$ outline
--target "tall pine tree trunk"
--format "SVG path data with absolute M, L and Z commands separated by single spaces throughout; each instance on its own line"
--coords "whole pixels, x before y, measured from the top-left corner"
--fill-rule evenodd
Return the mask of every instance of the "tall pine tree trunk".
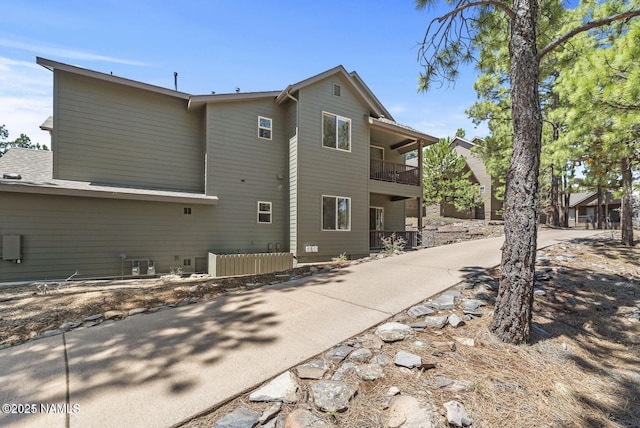
M 621 161 L 622 173 L 622 182 L 624 193 L 622 203 L 621 221 L 622 237 L 621 244 L 627 246 L 634 246 L 633 225 L 633 203 L 632 199 L 633 187 L 633 179 L 631 163 L 631 159 L 627 157 Z
M 539 67 L 537 56 L 535 28 L 536 24 L 537 0 L 514 0 L 513 9 L 515 16 L 511 24 L 511 39 L 509 44 L 511 101 L 513 132 L 513 151 L 509 170 L 507 175 L 504 210 L 505 238 L 502 254 L 500 285 L 493 318 L 490 328 L 502 341 L 516 344 L 528 342 L 531 325 L 538 220 L 537 209 L 538 178 L 540 159 L 542 121 L 538 89 Z
M 550 197 L 551 201 L 552 213 L 551 225 L 554 227 L 560 227 L 560 218 L 559 195 L 559 182 L 560 178 L 552 172 L 551 181 L 552 179 Z

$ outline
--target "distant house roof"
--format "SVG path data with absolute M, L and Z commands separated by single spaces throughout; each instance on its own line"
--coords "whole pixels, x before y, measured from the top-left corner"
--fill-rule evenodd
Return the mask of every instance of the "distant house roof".
M 50 131 L 50 133 L 53 129 L 53 116 L 48 116 L 48 118 L 40 125 L 40 129 L 46 131 Z
M 576 193 L 570 194 L 569 206 L 574 209 L 577 206 L 597 206 L 597 192 L 586 192 Z M 613 192 L 609 190 L 604 192 L 603 193 L 603 203 L 610 204 L 616 204 L 620 203 L 620 199 L 614 198 Z
M 25 193 L 119 199 L 201 204 L 216 204 L 219 199 L 215 196 L 208 196 L 204 194 L 151 189 L 57 179 L 53 179 L 53 155 L 51 151 L 17 148 L 10 148 L 0 159 L 0 192 L 14 192 Z

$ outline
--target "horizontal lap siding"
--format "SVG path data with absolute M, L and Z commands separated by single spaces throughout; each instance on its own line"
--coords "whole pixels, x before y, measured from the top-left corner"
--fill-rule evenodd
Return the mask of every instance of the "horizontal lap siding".
M 335 76 L 321 81 L 300 91 L 300 135 L 298 143 L 298 255 L 303 259 L 327 258 L 343 253 L 354 255 L 366 254 L 369 248 L 368 237 L 368 200 L 369 132 L 366 118 L 368 110 L 363 102 L 352 93 L 349 84 Z M 351 231 L 321 231 L 321 201 L 322 195 L 351 197 Z M 351 118 L 351 153 L 322 147 L 322 111 Z M 305 245 L 318 245 L 318 253 L 304 253 Z M 341 97 L 333 96 L 333 83 L 341 84 Z
M 280 245 L 279 251 L 289 251 L 288 228 L 289 224 L 288 149 L 289 145 L 283 115 L 272 99 L 208 105 L 206 112 L 207 140 L 207 192 L 220 198 L 215 208 L 217 225 L 215 239 L 211 249 L 214 253 L 268 252 L 270 243 L 276 251 L 276 244 Z M 272 224 L 259 224 L 257 221 L 257 201 L 272 202 Z M 272 118 L 272 140 L 258 138 L 258 116 Z
M 54 174 L 56 178 L 73 180 L 199 192 L 204 191 L 204 169 L 202 123 L 202 111 L 187 112 L 185 100 L 63 72 L 57 70 L 54 75 L 56 93 L 54 111 Z
M 77 270 L 85 277 L 119 276 L 121 271 L 119 254 L 124 253 L 130 258 L 148 258 L 155 261 L 157 273 L 168 273 L 170 268 L 180 266 L 176 257 L 185 256 L 205 257 L 212 242 L 215 222 L 215 206 L 201 206 L 170 203 L 148 202 L 90 198 L 0 193 L 0 203 L 3 208 L 0 214 L 0 235 L 22 234 L 23 252 L 23 263 L 16 264 L 0 259 L 0 281 L 47 279 L 58 279 L 67 277 Z M 183 206 L 191 206 L 192 215 L 184 215 Z

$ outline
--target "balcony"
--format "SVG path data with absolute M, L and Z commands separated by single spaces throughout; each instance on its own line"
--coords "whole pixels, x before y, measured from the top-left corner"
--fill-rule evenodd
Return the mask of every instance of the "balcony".
M 370 178 L 376 180 L 389 182 L 416 186 L 420 186 L 420 172 L 418 167 L 386 161 L 378 159 L 370 159 Z

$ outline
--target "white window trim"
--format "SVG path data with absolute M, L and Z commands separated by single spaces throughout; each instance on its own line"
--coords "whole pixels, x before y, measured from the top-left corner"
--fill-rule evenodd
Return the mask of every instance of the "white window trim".
M 351 119 L 346 117 L 325 111 L 322 112 L 321 125 L 322 131 L 321 146 L 326 149 L 342 151 L 343 152 L 351 152 L 352 142 L 352 123 Z M 336 147 L 328 147 L 324 145 L 324 116 L 327 115 L 332 116 L 336 118 Z M 338 147 L 339 139 L 339 128 L 338 124 L 340 120 L 347 121 L 349 124 L 349 150 L 342 149 Z
M 333 232 L 347 232 L 351 231 L 351 220 L 352 210 L 351 197 L 332 195 L 322 195 L 320 203 L 320 223 L 322 231 Z M 326 198 L 336 198 L 336 213 L 335 211 L 336 219 L 336 229 L 324 229 L 324 211 L 323 199 Z M 337 199 L 344 199 L 348 200 L 348 207 L 349 211 L 348 222 L 348 229 L 338 229 L 338 217 L 339 204 L 337 203 Z
M 257 223 L 260 224 L 271 224 L 272 222 L 272 202 L 266 201 L 258 201 L 257 204 Z M 269 216 L 269 220 L 268 222 L 262 221 L 260 219 L 260 215 L 262 214 L 268 214 Z M 260 205 L 262 204 L 268 204 L 270 210 L 266 211 L 261 211 L 260 209 Z
M 263 116 L 258 116 L 258 135 L 259 139 L 272 140 L 273 134 L 273 120 L 270 118 Z M 263 137 L 260 135 L 260 130 L 264 130 L 262 129 L 270 131 L 269 132 L 270 137 L 269 138 Z M 266 128 L 268 127 L 261 126 L 261 120 L 268 120 L 270 125 L 270 127 Z

